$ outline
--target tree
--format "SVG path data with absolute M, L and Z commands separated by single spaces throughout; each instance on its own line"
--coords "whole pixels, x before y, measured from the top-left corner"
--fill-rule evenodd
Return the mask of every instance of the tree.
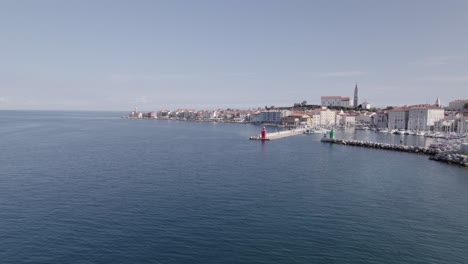
M 464 105 L 464 109 L 468 109 L 468 103 L 465 103 Z

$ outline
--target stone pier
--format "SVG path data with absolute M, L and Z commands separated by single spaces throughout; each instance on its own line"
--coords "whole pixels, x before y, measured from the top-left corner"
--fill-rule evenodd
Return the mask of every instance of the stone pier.
M 297 128 L 299 129 L 288 130 L 270 133 L 267 133 L 267 135 L 266 139 L 262 139 L 260 135 L 250 137 L 249 139 L 252 140 L 273 140 L 282 138 L 287 137 L 303 134 L 305 131 L 305 129 L 303 128 Z

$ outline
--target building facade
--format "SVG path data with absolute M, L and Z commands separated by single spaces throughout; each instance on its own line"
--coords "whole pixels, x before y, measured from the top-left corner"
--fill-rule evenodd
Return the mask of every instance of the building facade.
M 302 113 L 294 113 L 290 115 L 282 118 L 282 124 L 288 126 L 306 125 L 310 127 L 314 126 L 313 125 L 313 120 L 309 115 Z
M 446 108 L 449 110 L 459 111 L 464 109 L 466 103 L 467 105 L 468 103 L 468 99 L 464 100 L 457 100 L 449 102 L 449 106 Z
M 408 114 L 408 124 L 407 128 L 410 130 L 427 131 L 431 130 L 433 127 L 435 122 L 444 119 L 444 109 L 440 108 L 436 106 L 416 106 L 410 108 Z
M 336 124 L 342 126 L 354 126 L 356 122 L 355 116 L 348 114 L 344 113 L 340 113 L 336 115 Z
M 398 109 L 393 109 L 388 112 L 388 128 L 391 129 L 407 129 L 409 112 L 407 108 L 396 108 Z
M 384 111 L 380 112 L 376 113 L 377 114 L 373 116 L 372 123 L 375 127 L 380 128 L 388 128 L 388 113 Z
M 335 125 L 336 123 L 336 112 L 326 108 L 327 107 L 322 107 L 321 109 L 315 110 L 312 112 L 312 116 L 314 124 L 314 125 L 319 126 L 326 126 Z
M 346 107 L 346 108 L 350 107 L 351 103 L 350 99 L 349 97 L 335 96 L 322 96 L 321 99 L 321 106 L 324 107 Z
M 261 111 L 259 117 L 260 122 L 265 123 L 281 123 L 283 117 L 290 115 L 290 111 L 288 110 L 268 110 L 264 111 Z

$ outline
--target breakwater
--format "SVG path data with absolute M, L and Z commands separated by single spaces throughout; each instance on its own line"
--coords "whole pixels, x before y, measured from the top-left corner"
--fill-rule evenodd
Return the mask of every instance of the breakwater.
M 252 136 L 248 139 L 253 140 L 273 140 L 291 136 L 303 134 L 305 131 L 305 129 L 303 128 L 297 128 L 299 129 L 295 129 L 282 131 L 270 133 L 267 134 L 266 138 L 262 138 L 261 135 Z
M 420 147 L 394 144 L 382 143 L 368 141 L 348 140 L 340 139 L 322 138 L 322 142 L 334 143 L 337 144 L 354 146 L 370 148 L 389 150 L 396 151 L 404 152 L 421 154 L 430 155 L 434 155 L 438 152 L 436 149 Z
M 468 156 L 458 153 L 455 151 L 447 151 L 443 148 L 427 148 L 415 146 L 399 145 L 395 144 L 381 143 L 368 141 L 348 140 L 340 139 L 322 138 L 321 140 L 322 142 L 353 146 L 370 148 L 387 150 L 403 152 L 421 154 L 430 156 L 429 160 L 433 160 L 468 167 Z
M 443 162 L 451 164 L 455 164 L 463 166 L 468 167 L 468 156 L 455 152 L 451 151 L 449 152 L 442 152 L 438 153 L 433 156 L 430 157 L 431 160 Z

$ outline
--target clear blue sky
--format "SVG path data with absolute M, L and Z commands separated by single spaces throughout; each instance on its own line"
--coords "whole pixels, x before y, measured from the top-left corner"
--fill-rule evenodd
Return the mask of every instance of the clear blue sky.
M 39 1 L 1 0 L 0 8 L 0 109 L 52 109 L 129 110 L 136 106 L 149 110 L 184 107 L 199 108 L 237 107 L 244 108 L 268 105 L 290 105 L 303 100 L 319 104 L 321 95 L 352 96 L 354 85 L 358 82 L 361 100 L 367 100 L 376 106 L 433 103 L 439 96 L 444 104 L 454 99 L 468 98 L 468 1 L 462 0 L 432 1 L 428 0 L 414 1 L 401 0 L 383 1 L 365 0 L 345 1 L 157 1 L 43 0 Z

